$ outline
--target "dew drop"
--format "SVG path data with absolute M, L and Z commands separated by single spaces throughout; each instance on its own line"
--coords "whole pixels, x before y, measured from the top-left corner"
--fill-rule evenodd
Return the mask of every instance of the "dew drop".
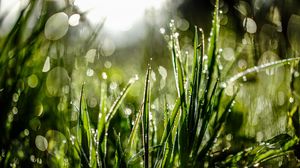
M 94 75 L 94 70 L 90 68 L 88 68 L 86 72 L 86 75 L 90 77 Z
M 251 18 L 246 17 L 243 22 L 243 26 L 244 26 L 247 32 L 252 34 L 256 32 L 257 30 L 257 26 L 255 21 Z
M 125 111 L 124 111 L 127 116 L 131 115 L 132 114 L 132 110 L 130 108 L 126 108 Z
M 12 110 L 12 111 L 15 116 L 18 112 L 18 108 L 17 107 L 13 107 Z
M 294 102 L 294 98 L 292 97 L 290 97 L 289 100 L 290 103 L 293 103 Z
M 160 32 L 161 34 L 165 34 L 165 29 L 164 28 L 160 28 Z
M 78 14 L 75 14 L 71 15 L 68 21 L 69 25 L 72 26 L 77 26 L 79 23 L 80 19 L 80 15 Z
M 45 151 L 46 150 L 48 146 L 48 142 L 46 138 L 40 135 L 37 135 L 35 139 L 35 144 L 37 148 L 41 151 Z
M 48 56 L 45 61 L 44 65 L 43 66 L 42 72 L 48 72 L 50 69 L 51 64 L 50 63 L 50 57 Z
M 45 27 L 44 33 L 46 38 L 50 40 L 57 40 L 61 38 L 67 33 L 69 25 L 68 20 L 68 16 L 67 14 L 63 12 L 59 12 L 51 16 L 47 21 Z
M 103 75 L 101 75 L 104 80 L 108 79 L 107 78 L 107 75 L 104 71 L 102 74 Z

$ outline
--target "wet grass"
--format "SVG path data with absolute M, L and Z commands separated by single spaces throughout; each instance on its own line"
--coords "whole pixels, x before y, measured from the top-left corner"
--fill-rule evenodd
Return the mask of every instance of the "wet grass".
M 21 15 L 9 34 L 1 39 L 0 62 L 1 72 L 0 98 L 1 108 L 0 129 L 3 136 L 0 139 L 1 149 L 0 166 L 5 167 L 15 167 L 29 165 L 40 167 L 143 167 L 245 167 L 257 167 L 271 160 L 288 155 L 296 158 L 299 154 L 299 109 L 296 103 L 292 105 L 287 112 L 290 116 L 290 125 L 293 129 L 292 133 L 281 134 L 270 139 L 248 148 L 241 148 L 239 152 L 215 151 L 218 140 L 224 139 L 225 125 L 228 121 L 228 117 L 234 109 L 235 100 L 238 90 L 231 96 L 225 96 L 224 91 L 229 84 L 244 76 L 271 68 L 289 64 L 292 68 L 296 68 L 299 58 L 291 58 L 250 68 L 233 76 L 229 76 L 221 70 L 217 61 L 220 54 L 220 49 L 218 45 L 219 31 L 219 8 L 216 4 L 213 16 L 213 22 L 208 44 L 206 44 L 203 31 L 195 26 L 192 62 L 189 62 L 189 55 L 182 54 L 174 22 L 170 23 L 170 33 L 167 40 L 170 52 L 174 83 L 170 82 L 168 85 L 173 84 L 175 89 L 171 91 L 175 102 L 171 104 L 165 93 L 161 94 L 153 91 L 160 87 L 150 78 L 153 71 L 151 60 L 145 69 L 144 82 L 135 77 L 123 83 L 123 88 L 116 92 L 111 91 L 109 87 L 112 83 L 104 71 L 96 75 L 99 83 L 94 89 L 80 80 L 80 76 L 70 77 L 67 83 L 69 87 L 68 92 L 54 96 L 47 92 L 47 73 L 41 73 L 43 62 L 53 48 L 57 57 L 53 66 L 63 67 L 67 70 L 69 77 L 77 68 L 69 63 L 79 61 L 80 57 L 76 60 L 67 60 L 60 56 L 67 53 L 59 49 L 72 50 L 59 41 L 50 41 L 44 38 L 42 33 L 46 22 L 46 14 L 42 15 L 27 38 L 22 38 L 32 11 L 39 1 L 32 1 L 29 6 L 22 11 Z M 47 130 L 60 130 L 65 141 L 59 141 L 58 135 L 50 137 L 46 136 L 46 142 L 37 141 L 37 135 L 46 135 Z M 142 101 L 131 99 L 130 92 L 138 82 L 143 86 Z M 99 93 L 99 106 L 95 108 L 89 107 L 89 99 L 88 94 L 90 90 Z M 131 114 L 124 117 L 124 106 L 129 103 L 135 104 L 136 110 Z M 98 34 L 93 31 L 84 43 L 92 45 Z M 39 80 L 35 87 L 28 79 L 30 74 L 35 74 Z M 154 99 L 158 99 L 162 102 L 155 113 L 152 107 Z M 46 148 L 43 152 L 35 147 L 39 145 Z M 41 11 L 46 10 L 45 3 Z M 164 118 L 158 118 L 159 114 Z M 36 105 L 40 103 L 42 107 Z

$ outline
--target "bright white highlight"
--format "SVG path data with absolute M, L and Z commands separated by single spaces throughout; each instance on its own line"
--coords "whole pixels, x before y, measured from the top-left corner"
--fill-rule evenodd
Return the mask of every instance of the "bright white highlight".
M 143 18 L 147 10 L 158 9 L 160 8 L 162 4 L 165 0 L 75 0 L 75 5 L 79 7 L 81 11 L 85 12 L 88 11 L 87 18 L 93 23 L 97 23 L 100 21 L 105 19 L 105 28 L 111 31 L 127 31 L 131 29 L 133 25 Z

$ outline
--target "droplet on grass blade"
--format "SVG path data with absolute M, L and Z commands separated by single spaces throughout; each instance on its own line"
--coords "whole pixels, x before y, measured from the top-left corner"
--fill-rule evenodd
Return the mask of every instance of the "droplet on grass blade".
M 35 139 L 35 144 L 37 148 L 41 151 L 45 151 L 46 150 L 48 146 L 48 142 L 46 138 L 40 135 L 37 135 Z
M 13 107 L 12 110 L 12 111 L 15 116 L 18 112 L 18 108 L 17 107 Z
M 161 34 L 165 34 L 166 30 L 165 32 L 165 28 L 160 28 L 160 32 Z
M 51 16 L 47 21 L 45 27 L 44 33 L 46 38 L 50 40 L 57 40 L 63 37 L 67 33 L 69 26 L 68 20 L 68 16 L 67 14 L 63 12 L 59 12 Z
M 50 63 L 50 57 L 48 56 L 45 61 L 42 71 L 43 72 L 48 72 L 50 69 L 51 64 Z
M 79 23 L 80 19 L 80 15 L 78 14 L 75 14 L 71 15 L 68 21 L 69 25 L 72 26 L 77 26 Z
M 244 26 L 247 32 L 252 34 L 256 32 L 257 31 L 257 27 L 256 23 L 253 19 L 246 17 L 243 22 L 243 26 Z
M 132 111 L 130 108 L 126 108 L 124 111 L 124 112 L 127 116 L 131 115 Z

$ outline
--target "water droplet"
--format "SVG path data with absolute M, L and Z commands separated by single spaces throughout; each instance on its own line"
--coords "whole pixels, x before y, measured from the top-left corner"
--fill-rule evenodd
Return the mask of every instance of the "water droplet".
M 28 86 L 32 88 L 33 88 L 37 87 L 39 80 L 38 82 L 38 77 L 34 74 L 33 74 L 29 76 L 27 80 Z
M 68 21 L 69 25 L 72 26 L 77 26 L 79 23 L 80 19 L 80 15 L 78 14 L 75 14 L 71 15 Z
M 48 56 L 45 61 L 44 65 L 43 66 L 42 72 L 48 72 L 50 69 L 51 64 L 50 63 L 50 57 Z
M 115 90 L 118 86 L 118 85 L 116 82 L 112 82 L 110 85 L 110 89 L 113 90 Z
M 124 112 L 126 113 L 124 114 L 128 116 L 132 114 L 132 110 L 130 108 L 126 108 Z
M 57 40 L 61 38 L 67 33 L 69 25 L 68 22 L 68 16 L 67 14 L 63 12 L 59 12 L 51 16 L 47 21 L 45 27 L 44 33 L 46 38 L 50 40 Z
M 59 67 L 55 67 L 49 72 L 47 76 L 46 83 L 47 90 L 51 97 L 52 96 L 60 96 L 64 94 L 62 88 L 67 85 L 69 84 L 70 79 L 68 73 L 65 68 Z
M 176 38 L 180 37 L 179 36 L 179 33 L 177 32 L 175 32 L 173 36 Z
M 35 157 L 36 156 L 32 155 L 30 157 L 31 162 L 35 162 Z
M 252 34 L 256 32 L 257 31 L 257 27 L 256 23 L 253 19 L 246 17 L 243 22 L 243 26 L 244 26 L 247 32 Z
M 46 138 L 40 135 L 37 135 L 35 139 L 35 144 L 37 148 L 41 151 L 45 151 L 46 150 L 48 146 L 48 142 Z
M 104 71 L 102 74 L 102 77 L 105 81 L 107 79 L 107 75 Z
M 293 103 L 294 102 L 294 98 L 292 97 L 290 97 L 289 100 L 290 103 Z
M 29 130 L 27 129 L 24 130 L 24 135 L 27 136 L 29 135 Z
M 233 137 L 232 134 L 227 134 L 225 138 L 226 138 L 227 141 L 231 141 Z
M 43 106 L 40 102 L 35 108 L 35 115 L 37 116 L 41 116 L 43 112 Z
M 13 107 L 12 110 L 12 111 L 15 116 L 18 112 L 18 108 L 17 107 Z
M 14 93 L 12 98 L 13 102 L 18 102 L 19 98 L 19 94 L 18 93 Z
M 85 57 L 88 63 L 94 63 L 94 61 L 96 54 L 96 49 L 89 49 L 91 50 L 87 50 L 89 51 L 87 52 Z
M 88 68 L 86 72 L 86 75 L 90 77 L 94 75 L 94 70 L 90 68 Z
M 297 71 L 294 72 L 294 77 L 296 78 L 300 76 L 299 72 Z
M 161 34 L 165 34 L 165 29 L 164 28 L 160 28 L 160 32 Z
M 261 164 L 257 163 L 256 163 L 252 166 L 255 167 L 257 167 Z
M 110 61 L 105 61 L 104 65 L 106 69 L 107 67 L 107 69 L 111 68 L 112 64 Z

